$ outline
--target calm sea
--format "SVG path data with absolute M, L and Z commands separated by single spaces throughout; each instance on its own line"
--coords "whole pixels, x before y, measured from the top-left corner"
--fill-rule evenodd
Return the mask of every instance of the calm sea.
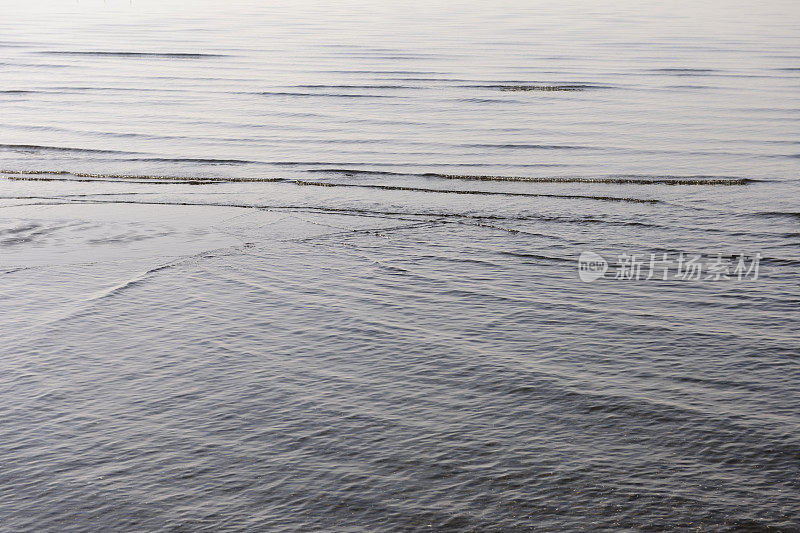
M 1 1 L 0 30 L 0 531 L 800 531 L 800 8 L 797 2 L 471 1 L 27 1 Z

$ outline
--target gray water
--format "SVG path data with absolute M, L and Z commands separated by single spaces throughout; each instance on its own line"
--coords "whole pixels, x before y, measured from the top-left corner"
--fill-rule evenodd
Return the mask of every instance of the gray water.
M 800 9 L 795 2 L 464 2 L 109 2 L 1 2 L 0 34 L 0 531 L 800 531 L 799 179 L 800 161 Z M 617 255 L 761 256 L 757 279 L 613 279 Z M 613 265 L 604 279 L 582 282 L 577 257 L 586 250 L 601 254 Z

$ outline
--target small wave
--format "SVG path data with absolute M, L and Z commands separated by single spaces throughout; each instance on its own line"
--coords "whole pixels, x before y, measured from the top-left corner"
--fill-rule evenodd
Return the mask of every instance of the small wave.
M 314 213 L 346 215 L 360 217 L 399 218 L 404 221 L 409 219 L 405 217 L 417 217 L 484 222 L 484 221 L 494 221 L 545 220 L 555 222 L 590 223 L 597 223 L 619 225 L 633 225 L 629 223 L 607 221 L 596 219 L 569 219 L 554 217 L 532 216 L 506 216 L 494 214 L 476 214 L 436 211 L 419 211 L 385 210 L 363 208 L 327 207 L 308 205 L 288 205 L 246 204 L 227 202 L 155 201 L 129 200 L 80 199 L 70 203 L 91 205 L 95 204 L 112 205 L 120 204 L 129 205 L 148 205 L 206 207 L 227 207 L 240 209 Z M 494 228 L 521 233 L 527 232 L 498 227 Z M 635 225 L 648 225 L 635 223 Z
M 424 175 L 422 174 L 388 171 L 367 170 L 336 168 L 323 168 L 321 169 L 309 169 L 313 172 L 336 173 L 347 175 L 375 175 L 398 176 L 409 176 Z
M 293 92 L 274 92 L 267 91 L 263 92 L 258 92 L 254 94 L 265 96 L 287 96 L 310 97 L 330 97 L 353 98 L 397 98 L 397 96 L 387 95 L 354 94 L 340 93 L 315 93 Z
M 448 74 L 443 72 L 421 71 L 397 70 L 325 70 L 319 72 L 341 74 L 394 74 L 417 75 L 424 75 L 428 74 L 435 75 Z
M 465 103 L 509 103 L 509 100 L 496 99 L 486 98 L 463 98 L 455 100 L 458 102 Z
M 223 54 L 195 53 L 165 53 L 143 52 L 109 51 L 43 51 L 39 54 L 52 55 L 89 56 L 102 56 L 132 58 L 155 58 L 178 59 L 195 59 L 210 58 L 227 57 Z
M 579 150 L 596 149 L 592 147 L 572 145 L 555 145 L 533 144 L 501 144 L 461 144 L 460 147 L 473 148 L 497 148 L 520 149 L 535 149 L 558 150 L 562 149 L 567 150 Z
M 0 150 L 14 150 L 37 151 L 58 151 L 65 152 L 88 153 L 107 153 L 130 154 L 136 152 L 129 152 L 114 150 L 93 149 L 85 148 L 64 147 L 21 144 L 0 144 Z
M 343 84 L 341 85 L 297 85 L 293 87 L 302 88 L 327 89 L 415 89 L 419 87 L 407 85 L 355 85 Z
M 320 182 L 282 178 L 259 178 L 176 176 L 125 174 L 88 173 L 60 170 L 0 170 L 0 171 L 0 173 L 9 175 L 9 179 L 54 180 L 43 176 L 73 176 L 77 178 L 127 180 L 152 180 L 213 183 L 238 182 L 287 182 L 301 185 L 369 187 L 374 188 L 430 192 L 473 194 L 495 194 L 511 196 L 547 196 L 585 198 L 625 201 L 644 201 L 652 203 L 657 200 L 650 200 L 597 196 L 569 195 L 553 195 L 542 193 L 527 193 L 443 190 L 386 185 L 340 184 L 328 182 Z M 692 185 L 745 185 L 755 180 L 743 178 L 666 177 L 617 177 L 595 178 L 573 177 L 526 177 L 465 175 L 434 173 L 417 173 L 348 169 L 312 169 L 311 172 L 327 172 L 354 175 L 414 176 L 449 179 L 485 181 L 545 183 L 570 183 Z M 185 159 L 136 159 L 140 161 L 184 161 L 223 164 L 248 164 L 253 162 L 242 160 Z M 22 178 L 18 176 L 42 176 L 39 178 Z
M 496 253 L 503 255 L 510 256 L 525 259 L 531 259 L 551 262 L 566 263 L 573 263 L 575 258 L 567 257 L 569 258 L 543 255 L 530 253 L 526 253 L 506 251 L 500 251 Z
M 434 78 L 426 77 L 428 78 L 418 77 L 405 77 L 401 78 L 392 78 L 401 81 L 416 81 L 439 82 L 454 82 L 452 83 L 461 82 L 465 82 L 472 81 L 467 79 L 451 78 Z
M 773 212 L 763 212 L 755 213 L 756 216 L 771 218 L 787 218 L 800 220 L 800 212 L 779 212 L 775 211 Z
M 212 179 L 208 180 L 204 179 L 171 177 L 160 177 L 142 176 L 136 179 L 133 176 L 124 178 L 98 178 L 82 178 L 78 177 L 74 178 L 51 178 L 38 176 L 34 177 L 29 176 L 25 177 L 9 176 L 7 179 L 14 181 L 51 181 L 74 182 L 105 182 L 118 183 L 123 180 L 128 183 L 147 184 L 172 184 L 195 185 L 210 185 L 222 182 L 221 181 Z M 71 195 L 61 196 L 61 198 L 65 198 Z
M 396 60 L 412 61 L 415 60 L 441 60 L 454 57 L 440 54 L 398 54 L 400 53 L 391 54 L 376 52 L 353 51 L 344 53 L 348 57 L 358 59 L 364 59 L 387 60 L 391 61 Z
M 156 92 L 160 93 L 169 92 L 183 92 L 178 89 L 172 89 L 163 87 L 155 88 L 125 87 L 96 87 L 86 86 L 53 86 L 51 87 L 47 87 L 48 91 L 36 91 L 36 92 L 59 93 L 77 92 L 100 91 L 129 92 Z
M 788 140 L 785 139 L 781 140 L 766 140 L 758 141 L 766 144 L 770 144 L 793 145 L 800 145 L 800 140 Z
M 360 166 L 383 167 L 409 167 L 430 166 L 459 168 L 494 167 L 498 164 L 490 163 L 437 163 L 434 165 L 424 165 L 414 162 L 393 162 L 389 163 L 373 162 L 321 162 L 315 163 L 275 162 L 271 162 L 267 164 L 278 165 L 344 165 L 352 167 Z M 400 172 L 369 170 L 362 170 L 338 167 L 327 167 L 323 168 L 312 168 L 307 170 L 315 172 L 346 173 L 374 173 L 379 174 L 419 176 L 430 175 L 435 175 L 435 173 L 415 172 Z M 579 165 L 572 163 L 526 163 L 514 165 L 517 167 L 526 168 L 574 167 Z
M 134 158 L 129 161 L 150 162 L 183 163 L 223 164 L 256 164 L 260 162 L 256 161 L 235 159 L 224 159 L 202 158 Z
M 610 88 L 609 86 L 586 84 L 557 84 L 535 85 L 515 85 L 493 84 L 485 85 L 473 85 L 464 87 L 495 89 L 508 92 L 519 92 L 542 91 L 546 92 L 559 91 L 582 91 L 591 89 Z
M 688 68 L 661 68 L 657 69 L 652 69 L 651 72 L 668 74 L 679 75 L 699 75 L 712 73 L 718 71 L 714 69 Z
M 179 176 L 145 175 L 111 174 L 62 171 L 23 170 L 0 170 L 1 174 L 10 174 L 9 179 L 16 180 L 33 180 L 52 181 L 63 180 L 63 178 L 48 178 L 44 176 L 73 176 L 77 178 L 123 180 L 162 181 L 201 183 L 254 182 L 292 182 L 284 178 L 247 178 L 225 177 L 201 177 Z M 15 176 L 40 176 L 23 178 Z
M 229 160 L 208 158 L 210 163 L 241 164 L 255 164 L 282 167 L 311 166 L 326 166 L 334 165 L 390 167 L 416 165 L 412 162 L 400 163 L 361 162 L 353 161 L 273 161 L 241 160 L 233 159 Z M 123 159 L 127 161 L 180 162 L 205 162 L 203 158 L 137 158 Z M 494 166 L 493 164 L 475 163 L 454 164 L 441 163 L 436 166 L 451 167 L 475 167 Z M 321 172 L 336 172 L 340 173 L 353 172 L 369 172 L 352 170 L 344 168 L 330 168 L 316 169 L 312 168 L 308 171 Z M 554 163 L 537 163 L 517 165 L 523 167 L 561 167 L 574 165 Z M 17 174 L 30 171 L 9 171 L 0 171 Z M 31 171 L 50 174 L 61 172 L 41 171 Z M 387 172 L 388 174 L 404 175 L 406 173 L 397 173 Z M 135 152 L 120 152 L 124 154 L 135 154 Z M 411 176 L 420 174 L 407 174 Z M 382 173 L 377 171 L 373 172 Z
M 597 86 L 587 85 L 533 85 L 529 86 L 523 85 L 503 85 L 495 87 L 501 91 L 512 92 L 543 91 L 581 91 L 593 88 L 598 88 Z
M 48 68 L 65 69 L 74 68 L 76 65 L 60 64 L 36 63 L 0 63 L 1 66 L 7 66 L 22 67 L 27 69 L 44 68 Z
M 157 266 L 151 268 L 135 276 L 116 285 L 89 295 L 83 302 L 90 303 L 113 296 L 127 289 L 140 284 L 145 281 L 148 276 L 155 273 L 173 268 L 178 266 L 193 258 L 198 257 L 198 255 L 193 255 L 182 258 Z
M 759 261 L 763 264 L 775 266 L 786 267 L 793 267 L 795 268 L 800 267 L 800 260 L 787 258 L 765 257 L 761 257 Z
M 630 175 L 622 176 L 590 177 L 533 177 L 511 176 L 453 174 L 435 173 L 410 173 L 383 171 L 351 169 L 316 169 L 320 172 L 328 172 L 355 175 L 384 175 L 419 176 L 446 179 L 488 181 L 544 183 L 576 183 L 668 185 L 745 185 L 758 180 L 748 178 L 699 176 L 634 176 Z
M 469 190 L 436 189 L 389 185 L 367 184 L 347 184 L 324 182 L 318 182 L 302 180 L 295 180 L 294 183 L 305 186 L 366 188 L 382 190 L 449 194 L 515 197 L 543 197 L 573 199 L 584 199 L 606 201 L 643 203 L 660 203 L 660 200 L 633 198 L 587 195 L 558 194 L 538 193 L 524 193 L 491 191 Z
M 754 180 L 743 178 L 733 178 L 729 179 L 682 177 L 677 176 L 671 177 L 600 177 L 596 178 L 588 177 L 526 177 L 502 176 L 456 175 L 432 173 L 427 173 L 423 176 L 437 177 L 447 179 L 458 179 L 467 180 L 490 181 L 527 182 L 538 183 L 592 183 L 611 184 L 668 185 L 744 185 Z
M 544 197 L 570 199 L 583 199 L 603 201 L 646 203 L 660 203 L 660 200 L 635 198 L 589 195 L 505 192 L 497 191 L 437 189 L 401 186 L 372 184 L 348 184 L 279 178 L 192 177 L 149 175 L 105 174 L 64 171 L 40 171 L 36 170 L 18 171 L 0 170 L 4 174 L 15 174 L 7 179 L 25 181 L 80 181 L 80 178 L 92 181 L 96 180 L 158 182 L 189 184 L 242 183 L 291 183 L 302 186 L 367 188 L 372 189 L 431 193 L 473 195 L 518 197 Z M 46 176 L 72 176 L 79 179 L 59 178 Z
M 4 247 L 13 246 L 35 242 L 48 237 L 60 230 L 81 226 L 88 223 L 81 222 L 65 223 L 55 222 L 51 224 L 44 224 L 35 222 L 25 223 L 19 226 L 0 231 L 0 246 Z

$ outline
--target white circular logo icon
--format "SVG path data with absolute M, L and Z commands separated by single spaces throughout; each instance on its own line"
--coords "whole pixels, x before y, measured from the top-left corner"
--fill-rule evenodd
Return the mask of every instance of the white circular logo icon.
M 596 280 L 603 277 L 608 269 L 608 263 L 603 257 L 596 253 L 589 251 L 585 251 L 580 254 L 579 261 L 579 276 L 582 281 L 589 282 Z

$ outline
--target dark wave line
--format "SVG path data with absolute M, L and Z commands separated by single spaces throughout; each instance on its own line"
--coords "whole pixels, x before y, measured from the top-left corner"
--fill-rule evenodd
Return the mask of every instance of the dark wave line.
M 224 159 L 202 158 L 132 158 L 128 161 L 151 162 L 189 163 L 220 164 L 258 164 L 258 161 L 234 159 Z
M 22 144 L 0 144 L 0 150 L 20 150 L 43 151 L 61 151 L 83 153 L 107 153 L 128 154 L 132 154 L 136 152 L 130 152 L 114 150 L 91 149 L 85 148 L 62 147 Z
M 522 149 L 549 149 L 556 150 L 560 149 L 573 150 L 585 150 L 598 149 L 595 147 L 572 145 L 555 145 L 533 144 L 496 144 L 486 143 L 484 144 L 462 144 L 457 146 L 469 148 L 499 148 Z
M 599 88 L 599 86 L 587 85 L 552 85 L 530 86 L 500 85 L 502 86 L 493 87 L 502 91 L 511 92 L 546 91 L 544 92 L 557 91 L 583 91 L 588 89 Z
M 63 64 L 56 64 L 38 63 L 34 64 L 14 63 L 0 62 L 0 65 L 5 66 L 11 66 L 29 68 L 65 68 L 67 69 L 76 67 L 75 65 Z
M 796 267 L 800 266 L 800 260 L 784 258 L 760 257 L 760 262 L 767 265 L 783 267 Z
M 745 185 L 758 180 L 747 178 L 719 178 L 700 176 L 672 176 L 668 177 L 644 176 L 624 176 L 595 178 L 575 177 L 527 177 L 464 175 L 433 173 L 417 173 L 348 169 L 311 169 L 312 172 L 332 172 L 350 175 L 416 176 L 449 179 L 484 181 L 545 183 L 578 183 L 664 185 Z M 0 173 L 15 175 L 69 175 L 82 178 L 115 179 L 161 180 L 219 182 L 291 182 L 303 185 L 368 187 L 401 190 L 415 190 L 433 192 L 460 192 L 464 194 L 482 194 L 482 191 L 457 191 L 381 185 L 341 184 L 326 182 L 316 182 L 283 178 L 258 178 L 175 176 L 120 174 L 89 173 L 60 170 L 6 170 Z M 225 164 L 248 164 L 253 162 L 245 160 L 173 159 L 149 158 L 151 159 L 135 159 L 139 161 L 183 161 Z M 490 193 L 516 196 L 548 196 L 544 194 L 532 193 L 494 192 Z M 591 197 L 593 198 L 616 199 L 616 197 Z M 288 162 L 284 164 L 294 165 L 298 163 Z M 645 200 L 650 203 L 656 200 Z M 619 201 L 629 200 L 624 198 Z M 575 196 L 581 198 L 585 196 Z
M 467 103 L 509 103 L 513 101 L 499 99 L 483 98 L 462 98 L 455 100 L 456 102 Z
M 774 211 L 776 212 L 765 212 L 753 213 L 757 216 L 772 218 L 789 218 L 796 219 L 800 221 L 800 212 L 780 212 Z
M 452 58 L 456 56 L 437 53 L 400 53 L 392 51 L 365 50 L 361 49 L 355 49 L 350 51 L 341 51 L 340 54 L 348 57 L 366 59 L 384 59 L 393 60 L 395 59 L 410 60 L 441 59 Z
M 209 58 L 228 57 L 224 54 L 194 53 L 164 53 L 142 52 L 110 51 L 41 51 L 40 54 L 51 55 L 89 56 L 104 56 L 134 58 L 158 58 L 181 59 L 194 59 Z
M 332 214 L 365 217 L 398 218 L 406 220 L 414 220 L 400 217 L 421 217 L 457 221 L 468 221 L 472 225 L 500 230 L 513 233 L 537 235 L 542 235 L 512 228 L 506 228 L 485 223 L 488 221 L 498 221 L 515 222 L 533 220 L 558 223 L 587 224 L 597 224 L 621 226 L 664 227 L 646 223 L 604 220 L 595 218 L 558 217 L 554 216 L 536 215 L 507 216 L 491 214 L 484 215 L 448 212 L 382 210 L 362 208 L 343 208 L 301 205 L 242 204 L 223 202 L 170 202 L 166 201 L 82 199 L 68 200 L 67 204 L 112 204 L 180 206 L 201 207 L 226 207 L 244 209 Z
M 472 81 L 467 79 L 453 78 L 432 78 L 410 77 L 404 77 L 402 78 L 391 78 L 400 81 L 418 81 L 441 82 L 465 82 Z
M 139 205 L 187 206 L 200 207 L 229 207 L 233 208 L 284 211 L 296 211 L 314 213 L 324 213 L 360 216 L 399 217 L 428 217 L 448 219 L 483 220 L 518 220 L 518 217 L 505 217 L 497 215 L 472 215 L 459 213 L 441 212 L 411 212 L 354 208 L 340 208 L 299 205 L 240 204 L 216 202 L 176 202 L 154 201 L 114 200 L 99 200 L 82 199 L 67 202 L 71 204 L 116 204 Z
M 570 199 L 583 199 L 603 201 L 646 203 L 660 203 L 659 199 L 651 199 L 587 195 L 503 192 L 497 191 L 455 190 L 412 187 L 374 184 L 343 184 L 302 180 L 290 180 L 286 178 L 251 178 L 217 177 L 210 178 L 196 177 L 84 173 L 80 172 L 58 171 L 16 171 L 0 170 L 0 173 L 23 175 L 29 177 L 7 176 L 10 180 L 27 181 L 82 181 L 80 180 L 66 180 L 62 178 L 46 178 L 47 175 L 63 176 L 67 175 L 79 178 L 86 178 L 86 181 L 129 181 L 148 182 L 152 181 L 191 184 L 242 183 L 248 182 L 291 183 L 303 186 L 336 187 L 368 188 L 373 189 L 431 193 L 473 195 L 519 197 L 544 197 Z
M 405 85 L 356 85 L 343 84 L 339 85 L 297 85 L 292 87 L 303 88 L 322 88 L 345 89 L 416 89 L 420 87 Z
M 179 93 L 185 91 L 178 89 L 172 89 L 163 87 L 157 88 L 125 87 L 100 87 L 78 86 L 73 87 L 69 86 L 55 86 L 51 87 L 48 87 L 46 91 L 34 91 L 37 92 L 52 94 L 60 94 L 72 92 L 105 91 L 130 92 L 157 92 L 161 93 L 166 92 Z
M 442 221 L 423 221 L 389 227 L 354 229 L 350 229 L 306 237 L 290 239 L 290 242 L 302 243 L 339 237 L 348 235 L 361 234 L 371 234 L 383 236 L 390 232 L 426 227 L 435 226 L 442 223 Z M 398 267 L 384 264 L 379 261 L 372 261 L 382 268 L 395 272 L 407 273 L 408 270 Z
M 153 180 L 186 182 L 184 181 L 214 183 L 237 182 L 289 182 L 293 181 L 285 178 L 247 178 L 225 177 L 194 177 L 147 175 L 109 174 L 62 171 L 20 170 L 0 170 L 4 174 L 29 175 L 45 176 L 49 175 L 72 176 L 80 178 L 89 178 L 123 180 Z M 38 178 L 21 178 L 9 175 L 9 179 L 24 180 L 30 180 L 55 181 L 58 179 Z
M 224 164 L 241 165 L 245 164 L 262 165 L 285 166 L 325 165 L 331 163 L 323 162 L 305 162 L 283 161 L 261 161 L 253 160 L 231 159 L 195 158 L 131 158 L 123 160 L 135 162 L 155 162 L 178 163 L 193 163 L 216 164 Z M 361 164 L 359 163 L 347 163 L 350 164 Z
M 423 71 L 395 70 L 323 70 L 324 73 L 349 74 L 399 74 L 418 75 L 431 74 L 435 75 L 448 74 L 443 72 Z
M 373 189 L 384 190 L 450 194 L 496 196 L 523 197 L 543 197 L 573 199 L 584 199 L 606 201 L 643 203 L 660 203 L 660 201 L 655 199 L 625 198 L 621 197 L 600 196 L 586 195 L 573 195 L 538 193 L 524 193 L 489 191 L 436 189 L 400 186 L 371 184 L 347 184 L 324 182 L 317 182 L 301 180 L 295 180 L 294 183 L 305 186 L 338 187 L 368 188 Z
M 218 202 L 178 202 L 131 200 L 102 200 L 80 199 L 68 203 L 103 204 L 162 205 L 169 206 L 225 207 L 277 211 L 292 211 L 360 216 L 395 217 L 421 217 L 441 219 L 475 221 L 509 221 L 516 222 L 520 221 L 537 220 L 549 222 L 582 224 L 587 223 L 620 226 L 664 227 L 658 225 L 636 222 L 614 221 L 591 218 L 562 217 L 541 215 L 528 215 L 508 216 L 492 214 L 483 215 L 448 212 L 407 211 L 384 210 L 361 208 L 343 208 L 299 205 L 242 204 Z M 531 233 L 526 231 L 495 226 L 484 226 L 518 233 Z M 483 223 L 476 225 L 484 227 Z
M 536 85 L 515 85 L 493 84 L 485 84 L 483 85 L 468 85 L 462 86 L 468 88 L 476 88 L 497 89 L 501 91 L 512 92 L 519 92 L 542 91 L 546 92 L 559 91 L 582 91 L 592 89 L 611 88 L 611 86 L 584 84 L 558 84 Z
M 650 72 L 664 73 L 669 74 L 703 74 L 715 72 L 719 72 L 718 70 L 712 69 L 690 68 L 659 68 L 650 70 Z
M 694 85 L 682 84 L 680 85 L 668 85 L 664 87 L 671 89 L 695 89 L 700 90 L 713 88 L 711 85 Z
M 353 98 L 398 98 L 397 96 L 389 95 L 350 94 L 342 93 L 312 93 L 290 92 L 272 92 L 267 91 L 263 92 L 257 92 L 253 94 L 268 96 L 288 96 L 311 97 L 330 97 Z
M 330 168 L 328 169 L 315 169 L 320 172 L 332 172 L 346 174 L 413 176 L 434 177 L 434 178 L 488 181 L 515 182 L 548 183 L 582 183 L 664 185 L 745 185 L 758 180 L 732 177 L 728 178 L 704 176 L 635 176 L 631 175 L 600 177 L 529 177 L 482 175 L 467 175 L 436 173 L 411 173 L 367 170 Z
M 221 180 L 210 180 L 191 178 L 170 178 L 166 177 L 160 178 L 143 176 L 138 179 L 134 179 L 133 177 L 121 179 L 113 178 L 63 178 L 29 177 L 8 176 L 7 179 L 14 181 L 43 181 L 74 182 L 89 182 L 94 183 L 98 182 L 115 183 L 125 182 L 126 183 L 156 185 L 183 184 L 181 185 L 209 185 L 221 183 Z M 122 194 L 133 194 L 131 193 L 119 193 Z
M 452 175 L 428 173 L 422 175 L 450 179 L 489 181 L 525 182 L 542 183 L 591 183 L 614 184 L 663 185 L 723 185 L 727 186 L 740 185 L 745 185 L 755 180 L 745 178 L 729 179 L 680 177 L 660 178 L 607 177 L 595 178 L 571 177 L 553 177 L 537 178 L 497 176 Z
M 413 176 L 424 175 L 422 174 L 388 171 L 366 170 L 335 168 L 323 168 L 321 169 L 309 169 L 310 172 L 339 173 L 346 175 L 375 175 L 398 176 Z
M 523 193 L 484 191 L 435 189 L 371 184 L 341 184 L 326 182 L 318 182 L 303 180 L 290 180 L 286 178 L 234 178 L 230 177 L 212 178 L 200 178 L 173 176 L 134 175 L 85 173 L 61 171 L 52 172 L 40 171 L 22 171 L 16 172 L 0 171 L 4 173 L 26 175 L 37 175 L 37 177 L 28 177 L 8 176 L 10 180 L 25 181 L 132 181 L 142 183 L 147 183 L 153 181 L 186 184 L 204 184 L 257 182 L 284 183 L 291 183 L 303 186 L 338 187 L 369 188 L 374 189 L 434 193 L 472 195 L 485 195 L 523 197 L 545 197 L 571 199 L 586 199 L 606 201 L 647 203 L 659 203 L 659 200 L 602 196 L 549 194 L 543 193 Z M 61 178 L 47 178 L 42 175 L 69 175 L 78 178 L 86 178 L 74 180 Z
M 529 253 L 525 253 L 506 251 L 498 251 L 497 253 L 501 255 L 505 255 L 525 259 L 534 259 L 562 263 L 574 263 L 576 259 L 572 258 L 556 257 L 537 254 Z
M 426 172 L 403 172 L 346 168 L 334 167 L 325 167 L 323 168 L 312 168 L 306 169 L 310 172 L 319 172 L 349 174 L 365 174 L 409 176 L 446 176 L 450 174 L 442 174 Z M 353 163 L 338 162 L 334 163 L 304 163 L 310 165 L 329 165 L 371 166 L 382 167 L 415 166 L 423 166 L 417 163 Z M 580 165 L 561 163 L 529 163 L 527 164 L 518 164 L 514 166 L 525 168 L 540 168 L 569 167 L 580 166 Z M 493 167 L 498 165 L 490 163 L 438 163 L 434 165 L 424 165 L 426 166 L 449 167 Z M 294 165 L 301 163 L 279 162 L 265 163 L 267 164 L 278 165 Z
M 422 217 L 458 221 L 469 221 L 470 225 L 500 230 L 505 232 L 543 236 L 541 233 L 534 233 L 524 230 L 491 225 L 486 221 L 499 221 L 514 222 L 535 220 L 546 222 L 576 224 L 598 224 L 614 226 L 630 226 L 664 228 L 664 226 L 633 221 L 621 221 L 607 220 L 589 217 L 566 217 L 532 214 L 509 216 L 490 214 L 485 215 L 447 212 L 381 210 L 361 208 L 343 208 L 302 205 L 243 204 L 226 202 L 157 201 L 137 200 L 110 200 L 82 198 L 59 203 L 38 203 L 25 205 L 112 204 L 180 206 L 203 207 L 227 207 L 243 209 L 336 214 L 363 217 L 397 218 L 406 217 Z M 547 236 L 559 238 L 553 234 Z

